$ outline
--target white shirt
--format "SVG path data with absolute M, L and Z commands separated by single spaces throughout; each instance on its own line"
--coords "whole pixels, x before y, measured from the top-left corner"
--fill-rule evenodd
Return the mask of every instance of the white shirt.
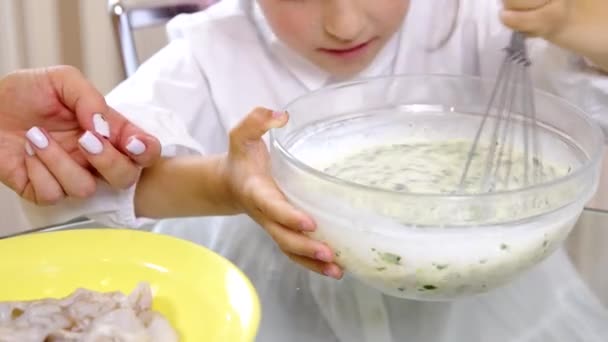
M 584 286 L 561 251 L 519 281 L 486 295 L 451 303 L 427 303 L 403 301 L 383 296 L 350 280 L 339 282 L 323 279 L 300 269 L 288 261 L 254 222 L 241 214 L 235 217 L 222 217 L 164 220 L 154 226 L 155 231 L 176 235 L 206 245 L 232 260 L 251 278 L 266 305 L 259 340 L 264 341 L 402 341 L 405 335 L 413 341 L 493 341 L 604 341 L 608 333 L 606 312 Z M 228 130 L 256 106 L 279 109 L 295 98 L 333 82 L 329 75 L 296 54 L 277 39 L 252 0 L 224 0 L 207 11 L 178 17 L 167 26 L 171 43 L 140 67 L 135 75 L 121 84 L 107 96 L 108 103 L 145 130 L 159 138 L 165 157 L 188 153 L 210 154 L 228 151 Z M 461 0 L 459 23 L 451 39 L 443 48 L 431 49 L 445 31 L 450 20 L 449 9 L 438 11 L 436 1 L 414 0 L 403 26 L 386 45 L 372 64 L 357 77 L 413 73 L 448 73 L 493 77 L 502 58 L 501 51 L 510 34 L 499 22 L 497 1 Z M 580 57 L 537 39 L 529 43 L 535 85 L 573 101 L 598 120 L 604 121 L 603 112 L 608 106 L 608 80 L 585 66 Z M 151 221 L 133 217 L 133 190 L 113 191 L 101 184 L 96 197 L 85 201 L 70 200 L 50 208 L 37 208 L 27 205 L 30 218 L 39 225 L 84 215 L 110 225 L 136 227 Z M 289 291 L 297 286 L 302 290 L 295 296 Z M 274 289 L 271 278 L 284 284 Z

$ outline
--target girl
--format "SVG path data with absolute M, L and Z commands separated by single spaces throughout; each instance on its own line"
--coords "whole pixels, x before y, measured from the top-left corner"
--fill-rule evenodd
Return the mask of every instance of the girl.
M 514 283 L 488 294 L 450 303 L 415 302 L 386 297 L 349 279 L 339 282 L 294 267 L 274 246 L 272 240 L 293 260 L 317 272 L 339 278 L 342 272 L 335 267 L 329 248 L 304 237 L 299 231 L 315 229 L 309 218 L 287 205 L 268 175 L 266 148 L 260 139 L 266 129 L 283 125 L 287 115 L 258 108 L 229 135 L 230 131 L 252 107 L 280 108 L 296 97 L 334 82 L 359 78 L 406 73 L 450 73 L 494 77 L 510 32 L 499 21 L 498 16 L 511 28 L 545 38 L 530 41 L 535 84 L 578 103 L 593 116 L 599 116 L 608 103 L 608 83 L 599 70 L 608 70 L 608 45 L 600 40 L 607 24 L 602 15 L 608 8 L 602 0 L 506 0 L 502 13 L 496 1 L 448 1 L 441 6 L 435 1 L 379 0 L 225 0 L 205 12 L 177 18 L 168 25 L 171 43 L 141 67 L 136 75 L 120 85 L 107 96 L 108 103 L 160 140 L 165 157 L 194 153 L 208 155 L 229 153 L 227 157 L 167 160 L 143 171 L 137 185 L 123 191 L 104 190 L 87 200 L 71 200 L 51 208 L 29 208 L 32 218 L 88 216 L 105 223 L 136 228 L 150 223 L 154 231 L 178 236 L 206 245 L 232 260 L 254 281 L 265 307 L 259 341 L 565 341 L 604 341 L 608 333 L 608 313 L 586 289 L 562 251 Z M 195 218 L 153 222 L 150 218 L 234 213 L 247 212 L 250 216 Z M 268 234 L 256 228 L 258 222 Z

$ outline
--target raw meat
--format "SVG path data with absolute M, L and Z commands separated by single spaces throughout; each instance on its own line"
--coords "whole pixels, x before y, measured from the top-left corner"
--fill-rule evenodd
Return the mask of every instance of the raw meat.
M 176 332 L 161 314 L 152 310 L 152 294 L 149 284 L 141 282 L 129 296 L 119 292 L 102 293 L 79 288 L 68 297 L 61 299 L 45 299 L 23 302 L 10 302 L 0 303 L 0 342 L 172 342 L 180 340 Z

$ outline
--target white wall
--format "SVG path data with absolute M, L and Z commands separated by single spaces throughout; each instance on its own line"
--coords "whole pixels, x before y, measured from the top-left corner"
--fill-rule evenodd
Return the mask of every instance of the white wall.
M 83 64 L 82 69 L 86 76 L 104 93 L 110 91 L 123 77 L 117 44 L 114 39 L 111 20 L 107 10 L 107 1 L 103 0 L 81 0 L 80 4 L 81 44 L 82 42 Z

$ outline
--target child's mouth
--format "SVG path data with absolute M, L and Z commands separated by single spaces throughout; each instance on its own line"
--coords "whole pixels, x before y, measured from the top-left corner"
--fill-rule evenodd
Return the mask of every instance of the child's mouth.
M 341 49 L 335 49 L 319 48 L 318 51 L 328 54 L 335 57 L 348 58 L 353 58 L 363 54 L 375 39 L 374 37 L 366 42 Z

